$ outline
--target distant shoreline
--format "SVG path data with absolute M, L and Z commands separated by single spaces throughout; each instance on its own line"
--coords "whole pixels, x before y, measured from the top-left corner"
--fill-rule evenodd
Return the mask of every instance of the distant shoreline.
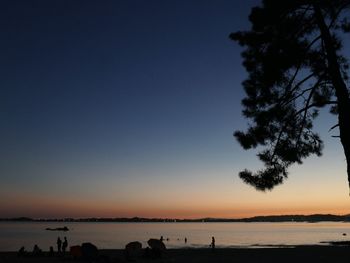
M 350 215 L 317 214 L 313 214 L 311 215 L 280 215 L 258 216 L 253 217 L 236 219 L 222 218 L 210 218 L 188 219 L 164 218 L 144 218 L 140 217 L 124 218 L 103 218 L 99 217 L 83 218 L 52 218 L 38 219 L 26 217 L 0 218 L 0 222 L 133 222 L 137 223 L 138 222 L 142 223 L 151 222 L 179 223 L 186 222 L 192 222 L 196 223 L 201 222 L 266 222 L 307 222 L 311 223 L 322 222 L 350 222 Z

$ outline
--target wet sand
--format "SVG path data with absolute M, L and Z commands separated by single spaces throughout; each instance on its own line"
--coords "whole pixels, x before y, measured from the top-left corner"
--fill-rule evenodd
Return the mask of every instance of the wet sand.
M 216 249 L 214 252 L 209 249 L 169 249 L 163 257 L 159 259 L 153 259 L 137 258 L 132 262 L 166 262 L 173 263 L 182 262 L 205 263 L 213 262 L 224 263 L 229 262 L 238 263 L 255 262 L 260 263 L 267 262 L 271 263 L 278 262 L 290 263 L 313 262 L 350 262 L 350 246 L 299 246 L 292 248 L 283 247 L 281 248 L 236 248 Z M 16 252 L 0 252 L 0 263 L 33 263 L 78 262 L 83 262 L 80 260 L 75 260 L 68 256 L 64 257 L 50 257 L 46 256 L 38 257 L 17 257 Z M 125 259 L 123 250 L 114 250 L 100 250 L 101 260 L 97 262 L 130 262 Z

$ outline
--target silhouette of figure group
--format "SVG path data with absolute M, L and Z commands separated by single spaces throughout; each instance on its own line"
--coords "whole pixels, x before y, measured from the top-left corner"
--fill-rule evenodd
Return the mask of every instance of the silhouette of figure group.
M 22 257 L 23 256 L 39 256 L 43 254 L 43 252 L 37 244 L 35 244 L 31 253 L 26 251 L 24 246 L 21 247 L 18 251 L 18 256 Z M 56 242 L 57 246 L 57 254 L 60 255 L 64 255 L 68 247 L 68 241 L 66 237 L 64 237 L 63 243 L 60 237 L 58 237 Z M 49 249 L 48 255 L 51 257 L 55 255 L 53 246 L 50 246 Z
M 57 239 L 57 249 L 58 253 L 62 253 L 61 252 L 64 254 L 65 253 L 68 246 L 68 242 L 66 237 L 64 237 L 64 241 L 62 243 L 62 241 L 59 236 Z

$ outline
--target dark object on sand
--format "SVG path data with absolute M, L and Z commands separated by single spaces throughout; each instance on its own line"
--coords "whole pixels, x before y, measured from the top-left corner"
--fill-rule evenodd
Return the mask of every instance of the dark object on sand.
M 128 243 L 125 247 L 125 256 L 127 260 L 130 260 L 135 259 L 141 255 L 142 249 L 142 244 L 140 242 L 136 241 Z
M 46 228 L 46 230 L 51 231 L 69 231 L 68 227 L 64 226 L 65 227 L 51 228 Z
M 163 251 L 167 250 L 165 245 L 161 240 L 157 239 L 149 239 L 147 243 L 148 243 L 148 244 L 151 248 L 152 249 L 157 249 Z
M 74 259 L 78 259 L 82 257 L 82 250 L 81 246 L 77 245 L 73 246 L 71 246 L 70 249 L 70 253 Z
M 83 243 L 81 247 L 82 257 L 83 259 L 88 260 L 96 260 L 98 257 L 98 250 L 96 246 L 91 243 Z
M 322 243 L 326 243 L 337 246 L 350 246 L 350 241 L 331 241 L 329 242 L 320 242 Z
M 148 242 L 147 242 L 151 249 L 151 257 L 156 258 L 160 257 L 164 254 L 166 250 L 166 246 L 165 245 L 161 240 L 157 239 L 149 239 Z
M 348 234 L 344 233 L 341 235 L 345 236 Z

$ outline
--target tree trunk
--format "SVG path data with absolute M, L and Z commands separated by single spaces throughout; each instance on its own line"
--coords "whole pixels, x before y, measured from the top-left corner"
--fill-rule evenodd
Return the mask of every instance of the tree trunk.
M 332 38 L 329 29 L 324 20 L 324 17 L 321 10 L 318 6 L 314 5 L 315 13 L 316 20 L 321 32 L 321 36 L 325 47 L 327 60 L 328 64 L 328 72 L 331 78 L 332 83 L 336 93 L 338 110 L 338 119 L 339 123 L 340 139 L 343 146 L 344 151 L 347 163 L 347 171 L 349 186 L 350 188 L 350 103 L 349 92 L 343 79 L 341 73 L 340 69 L 340 65 L 338 62 L 336 53 L 334 48 Z

